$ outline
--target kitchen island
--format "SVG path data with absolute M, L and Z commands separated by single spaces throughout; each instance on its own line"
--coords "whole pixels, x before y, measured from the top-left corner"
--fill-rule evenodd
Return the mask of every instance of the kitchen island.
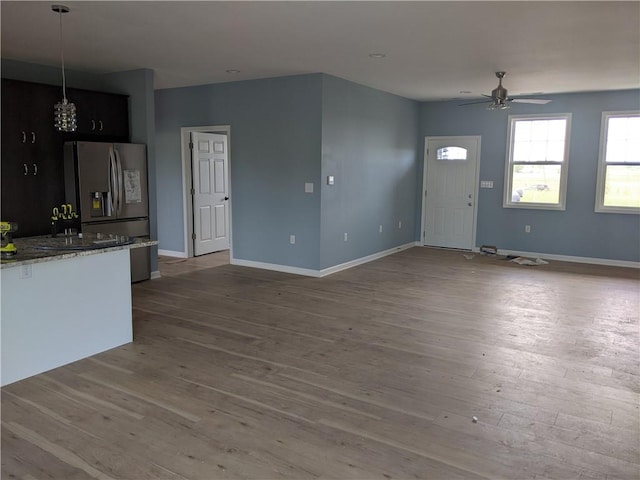
M 133 341 L 129 250 L 133 248 L 140 248 L 158 244 L 152 240 L 85 234 L 83 238 L 73 237 L 33 237 L 14 240 L 19 253 L 10 259 L 2 259 L 0 266 L 2 297 L 0 318 L 2 351 L 1 384 L 5 385 Z

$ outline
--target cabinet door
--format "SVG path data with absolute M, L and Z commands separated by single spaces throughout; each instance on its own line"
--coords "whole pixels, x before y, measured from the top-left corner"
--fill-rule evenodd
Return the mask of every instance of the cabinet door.
M 83 90 L 69 89 L 68 98 L 76 104 L 78 125 L 75 140 L 118 141 L 128 141 L 129 137 L 128 110 L 128 96 Z
M 28 100 L 25 83 L 2 79 L 2 87 L 1 106 L 2 110 L 1 121 L 1 177 L 2 181 L 1 196 L 1 219 L 5 221 L 21 222 L 22 215 L 20 210 L 26 196 L 25 191 L 28 177 L 27 164 L 29 160 L 25 143 L 27 137 L 23 106 Z
M 47 234 L 50 230 L 50 213 L 53 206 L 61 204 L 64 198 L 64 179 L 62 167 L 62 137 L 54 128 L 53 106 L 62 96 L 61 89 L 53 86 L 6 80 L 2 80 L 2 144 L 1 148 L 2 162 L 2 170 L 1 219 L 17 222 L 19 229 L 15 237 L 20 237 Z
M 78 140 L 83 138 L 75 138 L 79 135 L 98 135 L 98 125 L 96 120 L 97 114 L 95 104 L 93 100 L 93 92 L 85 90 L 72 89 L 68 89 L 67 94 L 68 100 L 76 105 L 77 121 L 77 129 L 75 133 L 70 135 L 74 136 L 73 140 Z

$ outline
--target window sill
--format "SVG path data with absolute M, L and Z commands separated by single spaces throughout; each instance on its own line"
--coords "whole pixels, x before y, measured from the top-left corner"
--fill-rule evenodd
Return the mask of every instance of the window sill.
M 562 211 L 566 211 L 566 205 L 552 204 L 546 204 L 524 203 L 503 203 L 503 208 L 514 209 L 524 209 L 539 210 Z
M 596 206 L 595 213 L 619 214 L 623 214 L 640 215 L 640 208 L 626 207 L 614 207 Z

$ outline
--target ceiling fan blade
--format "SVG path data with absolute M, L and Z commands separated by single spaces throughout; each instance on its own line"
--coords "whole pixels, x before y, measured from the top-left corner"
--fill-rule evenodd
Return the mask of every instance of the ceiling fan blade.
M 487 100 L 489 101 L 479 101 L 467 103 L 461 104 L 457 106 L 462 106 L 478 104 L 487 103 L 492 103 L 492 100 Z
M 539 104 L 542 105 L 551 102 L 551 100 L 545 99 L 531 99 L 521 98 L 517 98 L 515 99 L 509 99 L 508 101 L 515 103 Z

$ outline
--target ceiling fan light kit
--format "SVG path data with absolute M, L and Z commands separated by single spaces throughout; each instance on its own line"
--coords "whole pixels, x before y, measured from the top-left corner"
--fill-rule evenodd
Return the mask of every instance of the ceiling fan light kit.
M 536 104 L 541 105 L 549 103 L 552 100 L 542 99 L 510 98 L 508 96 L 508 90 L 502 86 L 502 80 L 507 73 L 503 71 L 494 72 L 499 81 L 498 86 L 492 90 L 491 95 L 482 95 L 490 99 L 477 102 L 471 102 L 458 105 L 462 106 L 488 103 L 487 110 L 503 110 L 511 108 L 511 103 L 517 103 Z

